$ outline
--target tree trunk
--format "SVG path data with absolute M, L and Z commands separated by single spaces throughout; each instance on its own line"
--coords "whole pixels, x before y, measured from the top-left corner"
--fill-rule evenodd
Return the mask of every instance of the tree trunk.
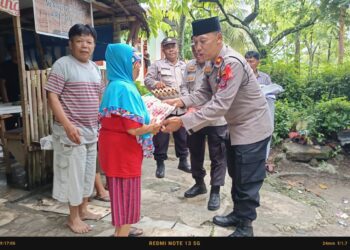
M 331 51 L 332 40 L 330 38 L 327 43 L 328 43 L 327 56 L 327 63 L 330 63 Z
M 301 48 L 300 43 L 300 31 L 299 31 L 295 33 L 295 53 L 294 58 L 295 72 L 298 74 L 300 74 L 300 46 Z
M 178 37 L 179 55 L 179 56 L 182 61 L 184 57 L 183 50 L 184 40 L 184 36 L 186 20 L 186 16 L 182 13 L 181 15 L 179 24 L 178 29 Z
M 344 43 L 345 25 L 345 21 L 346 9 L 345 7 L 341 7 L 340 9 L 339 22 L 339 35 L 338 52 L 338 63 L 341 64 L 343 63 L 344 55 Z

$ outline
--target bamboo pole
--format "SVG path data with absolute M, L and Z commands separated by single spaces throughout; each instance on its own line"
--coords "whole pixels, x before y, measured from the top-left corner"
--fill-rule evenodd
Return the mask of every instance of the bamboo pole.
M 25 151 L 24 150 L 25 158 L 25 163 L 26 163 L 24 167 L 26 172 L 27 182 L 28 188 L 30 185 L 30 169 L 28 166 L 28 158 L 29 138 L 28 123 L 27 96 L 27 91 L 25 86 L 26 80 L 25 65 L 24 58 L 23 43 L 20 18 L 21 17 L 17 16 L 12 17 L 15 37 L 16 45 L 17 58 L 19 73 L 19 78 L 20 90 L 21 100 L 23 123 L 23 139 Z

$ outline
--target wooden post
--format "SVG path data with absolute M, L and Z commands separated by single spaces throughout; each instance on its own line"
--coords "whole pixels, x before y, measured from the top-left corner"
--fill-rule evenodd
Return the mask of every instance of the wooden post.
M 121 30 L 120 23 L 116 22 L 116 18 L 113 16 L 112 20 L 113 26 L 113 43 L 120 43 L 121 41 Z
M 40 63 L 40 64 L 43 70 L 44 69 L 48 68 L 48 66 L 46 62 L 44 51 L 42 46 L 41 43 L 39 35 L 35 32 L 34 37 L 35 35 L 35 42 L 37 51 L 39 55 Z
M 16 45 L 17 58 L 19 73 L 20 92 L 21 98 L 22 113 L 23 121 L 23 137 L 25 152 L 23 152 L 25 156 L 25 167 L 27 182 L 30 187 L 29 179 L 28 166 L 28 156 L 29 139 L 28 122 L 27 118 L 28 118 L 27 112 L 28 114 L 27 105 L 28 101 L 27 100 L 27 91 L 25 85 L 26 80 L 25 63 L 24 57 L 23 44 L 21 27 L 20 16 L 12 16 L 13 22 L 14 30 Z

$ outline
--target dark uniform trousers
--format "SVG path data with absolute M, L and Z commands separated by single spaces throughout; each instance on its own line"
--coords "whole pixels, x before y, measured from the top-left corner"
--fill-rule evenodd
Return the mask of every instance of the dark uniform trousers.
M 169 144 L 170 134 L 168 133 L 164 133 L 160 131 L 160 132 L 156 134 L 153 138 L 154 150 L 154 159 L 157 160 L 164 160 L 168 159 L 167 154 Z M 181 127 L 180 129 L 172 133 L 173 135 L 175 146 L 176 157 L 181 159 L 182 158 L 187 158 L 189 153 L 187 143 L 187 133 L 184 127 Z M 171 115 L 166 118 L 172 117 L 177 115 Z
M 232 184 L 231 195 L 234 205 L 233 213 L 238 217 L 251 220 L 255 220 L 257 216 L 256 212 L 256 208 L 260 206 L 260 202 L 259 191 L 262 186 L 266 173 L 265 165 L 267 145 L 270 139 L 270 135 L 269 137 L 261 141 L 255 143 L 244 145 L 232 145 L 228 139 L 226 146 L 227 150 L 227 156 L 228 172 L 233 182 Z
M 202 179 L 206 176 L 206 171 L 203 166 L 204 164 L 205 153 L 206 135 L 208 137 L 208 141 L 209 155 L 211 161 L 211 165 L 210 176 L 211 176 L 210 185 L 215 186 L 223 186 L 225 182 L 226 166 L 227 166 L 226 157 L 226 149 L 225 142 L 228 136 L 227 125 L 221 126 L 209 126 L 202 129 L 188 136 L 188 146 L 190 151 L 191 163 L 192 177 L 195 179 Z

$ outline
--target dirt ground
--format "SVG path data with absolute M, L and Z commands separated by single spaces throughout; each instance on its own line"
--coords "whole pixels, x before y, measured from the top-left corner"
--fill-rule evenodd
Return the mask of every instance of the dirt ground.
M 271 154 L 271 158 L 276 164 L 275 173 L 268 174 L 260 193 L 261 199 L 261 206 L 257 209 L 258 217 L 254 224 L 254 234 L 259 237 L 285 237 L 298 236 L 307 237 L 311 236 L 324 237 L 334 236 L 341 237 L 350 237 L 350 155 L 343 152 L 327 162 L 312 161 L 312 165 L 288 161 L 280 147 L 275 147 Z M 143 166 L 142 189 L 142 218 L 137 226 L 144 229 L 144 236 L 214 236 L 223 237 L 232 233 L 233 228 L 222 228 L 211 223 L 213 216 L 227 214 L 232 211 L 231 188 L 231 180 L 226 174 L 226 183 L 221 192 L 221 208 L 215 212 L 207 210 L 208 193 L 188 200 L 183 197 L 184 192 L 194 183 L 190 174 L 177 170 L 178 161 L 175 156 L 174 148 L 170 147 L 170 155 L 166 165 L 166 174 L 164 179 L 155 178 L 155 163 L 153 159 L 145 159 Z M 65 227 L 66 213 L 47 204 L 43 200 L 51 200 L 51 188 L 41 189 L 30 192 L 7 187 L 4 177 L 4 167 L 0 165 L 0 237 L 13 236 L 39 236 L 43 237 L 62 236 L 76 236 Z M 91 222 L 95 229 L 85 236 L 99 236 L 103 237 L 111 235 L 114 230 L 111 224 L 111 216 L 109 215 L 98 221 Z M 106 209 L 110 204 L 92 199 L 91 204 Z M 206 156 L 205 167 L 209 172 L 210 162 Z M 210 176 L 206 176 L 205 180 L 209 187 Z M 65 206 L 61 203 L 59 209 Z
M 340 152 L 333 158 L 325 162 L 319 162 L 315 161 L 310 164 L 290 161 L 286 159 L 281 147 L 275 147 L 272 151 L 270 155 L 271 160 L 276 163 L 275 173 L 270 174 L 270 178 L 266 180 L 275 190 L 295 200 L 317 207 L 321 215 L 320 225 L 323 226 L 322 235 L 337 235 L 337 231 L 342 235 L 350 235 L 350 154 L 344 151 Z M 312 231 L 306 232 L 300 232 L 301 235 L 316 236 L 320 235 L 318 230 Z

